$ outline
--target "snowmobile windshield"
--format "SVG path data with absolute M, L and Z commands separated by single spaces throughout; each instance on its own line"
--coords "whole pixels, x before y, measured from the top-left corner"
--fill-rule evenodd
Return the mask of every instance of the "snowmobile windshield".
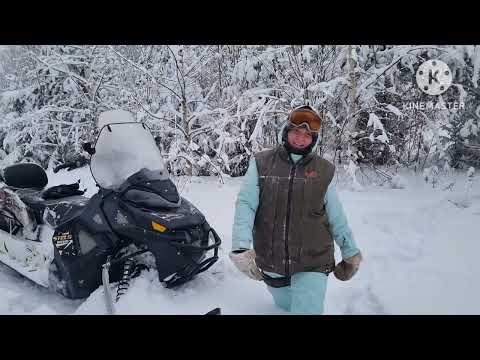
M 162 173 L 165 178 L 168 177 L 162 156 L 151 133 L 146 125 L 136 122 L 128 123 L 113 123 L 103 126 L 100 132 L 95 145 L 95 152 L 91 158 L 90 166 L 92 174 L 97 184 L 103 188 L 112 189 L 118 189 L 123 182 L 132 175 L 143 169 Z

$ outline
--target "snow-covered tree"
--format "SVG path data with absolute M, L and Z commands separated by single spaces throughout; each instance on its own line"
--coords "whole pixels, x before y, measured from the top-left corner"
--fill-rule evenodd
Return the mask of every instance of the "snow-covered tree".
M 307 103 L 319 110 L 323 120 L 318 153 L 333 161 L 351 167 L 377 165 L 410 167 L 422 171 L 433 166 L 478 167 L 480 161 L 479 106 L 480 46 L 380 45 L 140 45 L 91 46 L 57 45 L 53 46 L 9 46 L 0 53 L 0 157 L 5 164 L 17 161 L 36 161 L 44 166 L 55 165 L 80 155 L 82 142 L 92 140 L 98 131 L 95 120 L 102 110 L 120 108 L 134 112 L 137 120 L 149 125 L 172 173 L 200 175 L 243 175 L 252 152 L 277 145 L 277 132 L 292 106 Z M 436 57 L 447 63 L 452 71 L 453 83 L 447 91 L 433 100 L 438 103 L 463 102 L 466 108 L 442 110 L 404 107 L 407 102 L 429 101 L 433 98 L 423 93 L 415 83 L 416 71 L 423 61 Z

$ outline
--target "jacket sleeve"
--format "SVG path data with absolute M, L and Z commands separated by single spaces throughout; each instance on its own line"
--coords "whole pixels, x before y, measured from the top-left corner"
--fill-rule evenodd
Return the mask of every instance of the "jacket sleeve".
M 335 242 L 339 246 L 343 259 L 350 257 L 358 253 L 360 251 L 357 247 L 351 230 L 348 224 L 348 222 L 341 203 L 339 199 L 334 185 L 330 184 L 325 195 L 325 206 L 328 220 L 330 225 L 330 229 Z
M 252 233 L 255 216 L 259 202 L 259 189 L 258 172 L 255 159 L 253 156 L 249 162 L 249 166 L 237 197 L 232 234 L 232 250 L 245 249 L 251 249 L 253 242 L 253 237 Z

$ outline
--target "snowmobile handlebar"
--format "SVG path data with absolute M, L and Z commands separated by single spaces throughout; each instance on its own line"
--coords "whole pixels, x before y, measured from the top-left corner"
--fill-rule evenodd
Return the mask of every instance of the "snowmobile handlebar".
M 74 169 L 76 165 L 76 163 L 75 161 L 71 161 L 69 162 L 63 163 L 54 168 L 53 171 L 54 173 L 58 173 L 59 171 L 63 169 L 67 169 L 67 171 L 70 171 Z
M 91 156 L 95 154 L 95 147 L 89 142 L 85 142 L 87 143 L 83 143 L 82 148 L 85 152 L 86 152 Z
M 63 169 L 67 169 L 67 171 L 70 171 L 74 169 L 79 168 L 87 164 L 88 160 L 83 156 L 77 156 L 77 157 L 65 162 L 60 164 L 56 167 L 53 170 L 54 173 L 59 173 L 57 172 Z

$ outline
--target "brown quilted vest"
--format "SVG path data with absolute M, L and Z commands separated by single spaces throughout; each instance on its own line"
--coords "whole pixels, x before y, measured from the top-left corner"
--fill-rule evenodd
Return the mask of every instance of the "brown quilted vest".
M 287 276 L 299 272 L 310 271 L 330 273 L 335 265 L 334 254 L 334 243 L 329 227 L 324 205 L 325 194 L 334 174 L 335 168 L 333 164 L 314 154 L 309 154 L 294 164 L 284 147 L 280 146 L 275 149 L 265 151 L 255 154 L 256 163 L 259 175 L 260 199 L 255 219 L 253 232 L 254 246 L 256 254 L 256 262 L 260 269 Z

